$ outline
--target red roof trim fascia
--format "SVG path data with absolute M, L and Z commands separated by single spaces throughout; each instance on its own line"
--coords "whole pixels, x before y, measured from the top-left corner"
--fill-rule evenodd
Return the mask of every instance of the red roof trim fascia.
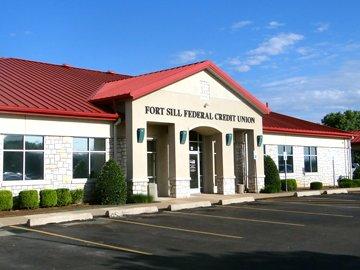
M 274 128 L 264 127 L 263 129 L 264 133 L 283 134 L 288 134 L 309 136 L 326 137 L 342 138 L 351 139 L 352 135 L 348 133 L 327 132 L 319 131 L 301 130 L 297 130 L 281 128 Z
M 160 80 L 137 89 L 130 93 L 124 94 L 126 95 L 113 96 L 105 98 L 96 99 L 96 94 L 89 100 L 93 102 L 109 99 L 116 98 L 130 97 L 135 100 L 169 85 L 170 85 L 190 76 L 203 70 L 208 69 L 231 87 L 238 91 L 242 95 L 261 112 L 264 114 L 270 113 L 270 109 L 267 107 L 254 96 L 249 92 L 242 87 L 235 81 L 229 76 L 210 61 L 206 61 L 196 64 L 191 68 L 187 68 L 175 74 Z M 146 74 L 135 77 L 129 78 L 129 80 L 134 79 L 134 80 L 139 77 L 148 75 L 150 74 Z M 101 88 L 100 86 L 99 92 Z
M 264 104 L 261 102 L 254 96 L 244 88 L 240 85 L 228 75 L 210 61 L 208 61 L 209 63 L 209 68 L 215 72 L 221 79 L 227 83 L 233 88 L 234 88 L 243 95 L 245 99 L 249 100 L 254 105 L 263 113 L 265 114 L 269 114 L 271 110 Z
M 25 115 L 46 116 L 51 117 L 74 118 L 91 119 L 98 120 L 107 120 L 114 121 L 120 117 L 116 114 L 106 113 L 95 113 L 81 112 L 67 111 L 63 111 L 47 109 L 25 108 L 14 107 L 0 106 L 0 113 L 6 114 L 19 115 Z

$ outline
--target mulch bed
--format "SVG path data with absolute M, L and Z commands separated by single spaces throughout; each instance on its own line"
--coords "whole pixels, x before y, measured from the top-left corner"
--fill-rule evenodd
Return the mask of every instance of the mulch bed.
M 78 205 L 71 205 L 62 207 L 42 208 L 35 209 L 31 210 L 18 210 L 4 211 L 0 211 L 0 218 L 7 217 L 20 216 L 27 215 L 42 214 L 49 213 L 53 213 L 65 211 L 77 210 L 81 210 L 91 208 L 95 208 L 106 207 L 103 205 L 97 205 L 82 204 Z

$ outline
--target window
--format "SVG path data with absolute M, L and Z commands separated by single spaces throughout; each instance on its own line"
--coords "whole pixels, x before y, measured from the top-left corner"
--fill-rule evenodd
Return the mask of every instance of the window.
M 6 135 L 4 139 L 3 164 L 3 180 L 9 181 L 20 180 L 42 180 L 44 177 L 44 140 L 42 136 L 34 136 L 12 135 Z
M 73 138 L 73 178 L 96 178 L 106 160 L 105 139 L 99 138 Z
M 317 148 L 315 147 L 304 147 L 304 164 L 305 172 L 316 172 L 318 171 L 317 164 Z
M 293 147 L 291 146 L 279 145 L 278 148 L 278 158 L 279 172 L 281 173 L 285 173 L 285 163 L 286 162 L 286 172 L 288 173 L 292 173 L 294 172 L 293 165 Z M 284 158 L 284 152 L 286 152 L 287 158 L 287 160 L 285 161 Z
M 147 165 L 149 182 L 151 183 L 155 183 L 157 182 L 156 175 L 156 141 L 154 140 L 148 140 L 147 143 Z

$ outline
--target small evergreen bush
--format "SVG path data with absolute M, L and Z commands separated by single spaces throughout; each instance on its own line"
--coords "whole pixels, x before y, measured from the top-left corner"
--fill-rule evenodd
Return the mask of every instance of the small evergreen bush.
M 353 180 L 355 187 L 360 187 L 360 179 L 356 179 L 354 180 Z
M 12 192 L 8 190 L 0 190 L 0 211 L 8 211 L 12 209 L 13 207 L 13 199 Z
M 338 184 L 340 188 L 349 188 L 353 187 L 353 181 L 350 179 L 345 178 L 338 180 Z
M 265 182 L 265 187 L 263 191 L 263 192 L 268 193 L 273 193 L 280 192 L 281 190 L 281 185 L 279 173 L 275 163 L 270 156 L 266 155 L 265 157 L 264 155 L 264 162 Z
M 56 190 L 57 196 L 57 206 L 66 206 L 71 204 L 72 200 L 70 190 L 66 188 L 61 188 Z
M 322 182 L 311 182 L 310 185 L 310 189 L 313 190 L 320 190 L 324 187 L 323 186 Z
M 72 204 L 81 204 L 83 202 L 84 194 L 84 190 L 82 189 L 75 189 L 77 190 L 72 190 L 70 191 L 72 200 Z
M 127 199 L 127 203 L 150 203 L 154 202 L 154 200 L 153 196 L 144 194 L 132 194 L 134 195 L 130 195 Z
M 353 180 L 345 178 L 338 180 L 338 183 L 339 187 L 344 188 L 360 187 L 360 180 Z
M 97 203 L 104 205 L 109 204 L 111 205 L 124 204 L 126 203 L 127 193 L 125 178 L 122 170 L 115 160 L 111 159 L 105 163 L 101 171 L 96 180 L 95 189 L 95 194 Z
M 25 190 L 20 192 L 18 198 L 19 208 L 22 209 L 35 209 L 39 207 L 39 198 L 38 191 L 36 190 Z
M 57 194 L 56 190 L 50 189 L 40 190 L 40 206 L 43 207 L 53 207 L 57 205 Z
M 281 189 L 282 191 L 286 191 L 286 183 L 287 185 L 287 190 L 290 191 L 296 191 L 297 189 L 297 183 L 295 179 L 287 179 L 285 183 L 285 180 L 281 180 Z
M 353 174 L 353 179 L 360 179 L 360 166 L 358 166 L 355 170 Z

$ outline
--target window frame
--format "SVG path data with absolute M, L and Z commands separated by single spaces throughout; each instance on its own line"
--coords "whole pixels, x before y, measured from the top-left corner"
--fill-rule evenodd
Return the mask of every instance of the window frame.
M 48 184 L 46 183 L 50 181 L 45 181 L 45 135 L 25 134 L 18 134 L 8 133 L 6 134 L 2 134 L 2 147 L 1 151 L 2 156 L 1 173 L 1 182 L 2 182 L 1 186 L 25 185 Z M 22 153 L 22 179 L 16 180 L 10 180 L 4 179 L 4 170 L 5 154 L 10 152 Z M 26 175 L 26 153 L 42 153 L 43 160 L 42 169 L 43 167 L 42 176 L 44 176 L 40 179 L 25 179 Z M 5 140 L 6 136 L 22 136 L 22 149 L 5 149 Z M 26 137 L 41 137 L 43 146 L 42 149 L 26 149 Z
M 292 145 L 276 145 L 278 146 L 277 157 L 278 167 L 279 173 L 284 174 L 286 170 L 286 174 L 290 174 L 294 173 L 295 169 L 294 168 L 294 146 Z M 280 171 L 280 157 L 284 158 L 283 157 L 283 152 L 288 151 L 286 151 L 286 147 L 290 147 L 291 149 L 291 154 L 287 154 L 287 157 L 291 156 L 292 158 L 292 171 L 288 171 L 286 167 L 285 169 L 285 160 L 284 162 L 284 166 L 285 170 L 284 171 Z M 284 149 L 280 155 L 279 153 L 279 147 L 282 147 Z M 286 162 L 287 165 L 290 163 Z
M 304 172 L 307 173 L 318 173 L 318 150 L 316 146 L 305 146 L 303 147 L 304 155 Z M 312 166 L 311 157 L 315 157 L 316 159 L 316 171 L 313 170 Z M 306 171 L 306 167 L 305 163 L 306 161 L 306 157 L 309 157 L 310 167 L 310 171 Z M 316 154 L 311 154 L 311 149 L 314 148 Z M 308 148 L 309 150 L 309 154 L 306 154 L 305 149 Z
M 104 154 L 105 156 L 105 163 L 107 160 L 106 138 L 90 137 L 73 137 L 72 156 L 72 183 L 82 183 L 95 178 L 91 178 L 91 154 L 94 153 Z M 75 178 L 74 175 L 74 153 L 87 153 L 88 155 L 88 177 L 83 178 L 85 177 Z M 104 150 L 90 150 L 90 139 L 100 139 L 104 140 L 105 144 L 104 145 Z M 74 150 L 74 140 L 76 139 L 86 139 L 87 141 L 87 150 Z

